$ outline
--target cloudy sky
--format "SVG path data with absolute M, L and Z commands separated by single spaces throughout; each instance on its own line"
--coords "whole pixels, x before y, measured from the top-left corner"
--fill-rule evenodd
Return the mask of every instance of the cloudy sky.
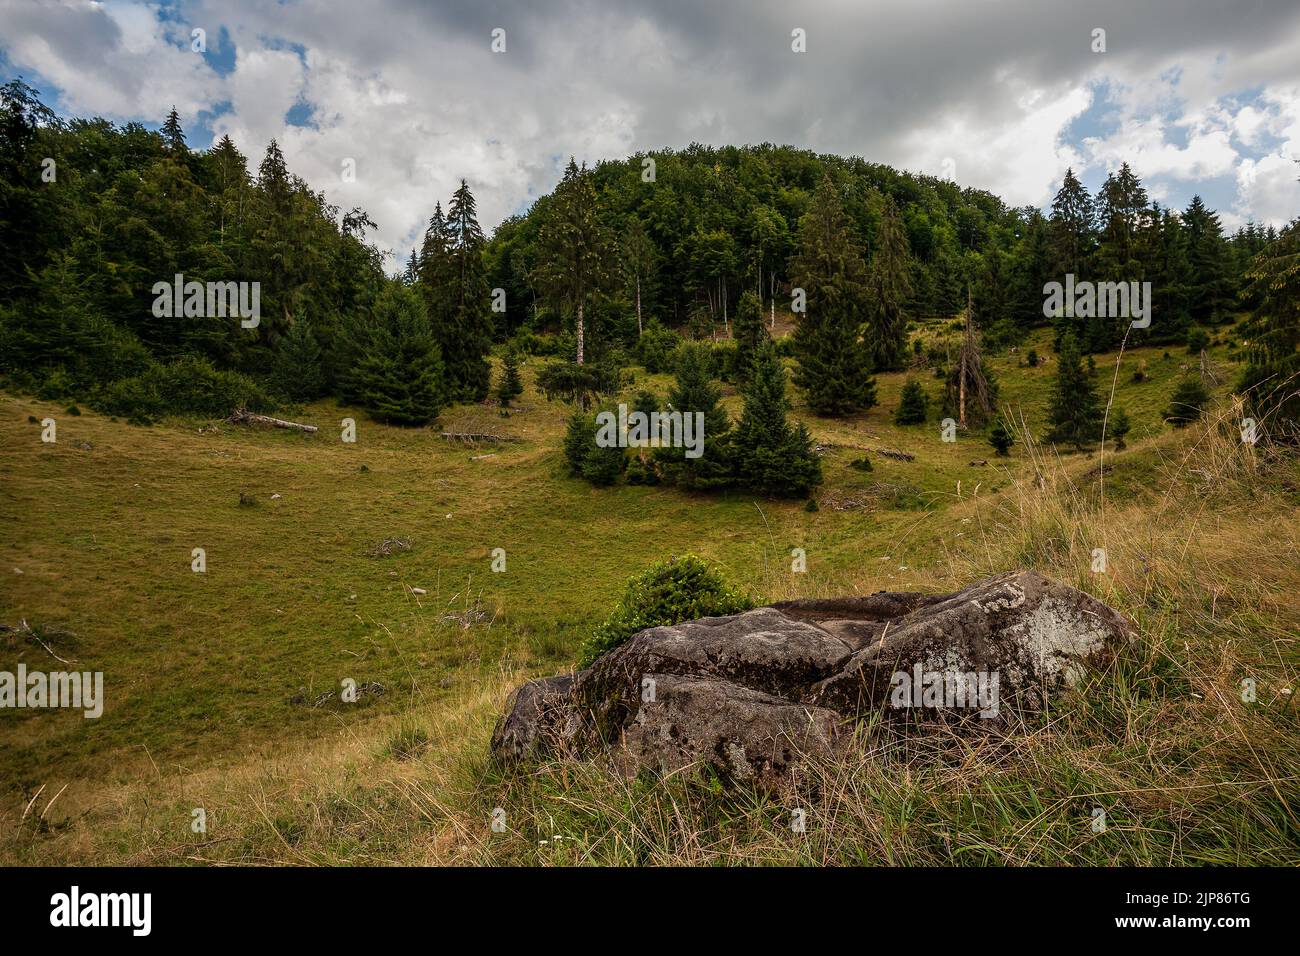
M 196 148 L 227 132 L 255 166 L 272 136 L 283 146 L 291 168 L 344 209 L 360 204 L 379 225 L 379 243 L 404 257 L 433 207 L 464 176 L 474 188 L 487 229 L 552 189 L 569 154 L 589 163 L 663 146 L 773 142 L 863 157 L 989 189 L 1013 204 L 1047 205 L 1068 165 L 1092 188 L 1123 160 L 1133 165 L 1155 199 L 1181 206 L 1199 191 L 1232 229 L 1250 219 L 1283 224 L 1300 212 L 1300 4 L 1293 0 L 833 0 L 531 0 L 365 0 L 235 0 L 152 3 L 80 0 L 0 0 L 0 77 L 23 75 L 59 113 L 158 124 L 174 103 Z M 805 31 L 806 53 L 791 50 L 795 29 Z M 1105 30 L 1105 52 L 1093 52 L 1096 29 Z M 204 30 L 205 51 L 194 52 L 194 30 Z M 505 52 L 492 51 L 497 29 L 504 30 Z M 355 162 L 355 182 L 341 176 L 347 159 Z

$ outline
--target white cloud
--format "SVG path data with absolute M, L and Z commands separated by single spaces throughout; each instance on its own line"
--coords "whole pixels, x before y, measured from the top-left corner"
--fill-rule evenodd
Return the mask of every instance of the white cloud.
M 1067 166 L 1078 166 L 1082 158 L 1074 148 L 1062 142 L 1062 134 L 1072 121 L 1089 109 L 1093 94 L 1085 87 L 1068 87 L 1055 90 L 1026 89 L 1021 82 L 1009 77 L 1003 79 L 1009 100 L 1015 103 L 1016 111 L 994 130 L 976 128 L 960 113 L 946 116 L 933 126 L 912 133 L 905 142 L 900 162 L 906 166 L 933 174 L 943 174 L 945 160 L 952 159 L 952 174 L 959 183 L 989 189 L 1012 205 L 1039 205 L 1049 202 Z
M 1088 10 L 1038 0 L 812 3 L 792 12 L 782 0 L 747 0 L 689 5 L 663 0 L 559 0 L 545 9 L 495 0 L 379 0 L 361 7 L 314 0 L 181 0 L 180 4 L 0 1 L 0 45 L 16 71 L 34 71 L 57 88 L 68 112 L 158 122 L 174 102 L 189 125 L 200 110 L 232 104 L 213 124 L 217 135 L 228 131 L 255 167 L 272 136 L 280 141 L 292 169 L 344 210 L 359 204 L 380 224 L 378 242 L 404 256 L 438 199 L 446 199 L 462 176 L 471 181 L 487 228 L 554 185 L 569 154 L 587 162 L 689 143 L 787 143 L 937 173 L 950 156 L 959 183 L 987 188 L 1014 204 L 1048 202 L 1067 165 L 1132 163 L 1154 195 L 1183 194 L 1200 180 L 1236 176 L 1239 203 L 1231 215 L 1293 216 L 1283 160 L 1300 153 L 1300 119 L 1294 65 L 1300 57 L 1300 32 L 1293 0 L 1263 0 L 1248 19 L 1212 0 L 1171 0 L 1135 5 L 1129 0 L 1102 0 Z M 1115 131 L 1081 143 L 1068 140 L 1071 122 L 1089 112 L 1098 81 L 1112 90 Z M 203 25 L 212 49 L 224 25 L 237 51 L 233 71 L 223 76 L 188 46 L 190 24 Z M 287 126 L 286 113 L 301 99 L 313 109 L 313 127 Z M 1110 52 L 1099 56 L 1088 50 L 1093 25 L 1107 23 Z M 808 53 L 789 51 L 791 27 L 808 29 Z M 508 53 L 490 52 L 491 29 L 507 28 Z M 356 183 L 340 179 L 344 158 L 356 160 Z

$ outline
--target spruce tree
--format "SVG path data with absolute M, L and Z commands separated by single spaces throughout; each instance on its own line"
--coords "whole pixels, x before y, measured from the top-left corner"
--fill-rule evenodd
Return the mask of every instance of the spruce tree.
M 1067 334 L 1063 339 L 1058 358 L 1057 375 L 1049 415 L 1050 428 L 1046 437 L 1047 442 L 1065 445 L 1073 444 L 1080 451 L 1100 439 L 1103 419 L 1101 406 L 1093 383 L 1084 370 L 1077 340 L 1072 334 Z
M 1010 309 L 1020 326 L 1027 329 L 1043 324 L 1044 285 L 1052 279 L 1052 263 L 1047 221 L 1038 209 L 1030 211 L 1024 234 L 1016 248 L 1011 273 Z
M 168 149 L 178 155 L 183 155 L 188 151 L 185 138 L 176 108 L 173 105 L 161 129 L 164 140 Z
M 398 425 L 419 426 L 427 424 L 436 417 L 446 401 L 440 350 L 419 297 L 413 290 L 393 280 L 381 291 L 370 319 L 355 319 L 351 334 L 354 360 L 347 378 L 347 397 L 366 408 L 378 420 Z
M 886 195 L 875 203 L 879 208 L 879 223 L 876 246 L 868 266 L 867 282 L 868 288 L 867 323 L 873 366 L 876 371 L 895 371 L 902 368 L 906 359 L 906 332 L 908 321 L 906 306 L 913 292 L 911 277 L 911 261 L 905 229 L 893 197 Z
M 1169 210 L 1156 207 L 1153 211 L 1153 226 L 1146 235 L 1148 242 L 1147 256 L 1149 264 L 1148 277 L 1152 283 L 1152 327 L 1145 333 L 1149 342 L 1182 341 L 1191 323 L 1190 308 L 1190 293 L 1194 280 L 1189 254 L 1187 231 L 1178 216 Z
M 1140 232 L 1149 225 L 1148 199 L 1146 191 L 1127 163 L 1122 163 L 1119 169 L 1108 176 L 1099 194 L 1098 211 L 1100 238 L 1097 254 L 1097 270 L 1104 281 L 1139 281 L 1145 278 L 1140 252 Z
M 968 303 L 964 315 L 964 332 L 961 344 L 945 383 L 943 407 L 944 413 L 955 417 L 960 428 L 980 427 L 991 419 L 997 407 L 998 385 L 990 371 L 985 368 L 979 346 L 979 335 L 971 297 L 968 292 Z
M 571 476 L 580 476 L 583 464 L 590 449 L 595 447 L 596 424 L 594 414 L 578 407 L 568 417 L 563 445 L 563 452 Z
M 1194 375 L 1185 378 L 1177 385 L 1171 397 L 1169 407 L 1162 412 L 1165 420 L 1177 428 L 1185 427 L 1199 419 L 1210 402 L 1210 395 L 1199 376 Z
M 905 384 L 902 391 L 899 404 L 894 413 L 894 422 L 901 426 L 905 425 L 922 424 L 927 420 L 929 409 L 929 400 L 922 385 L 915 380 L 908 380 Z
M 819 415 L 840 416 L 864 410 L 875 404 L 875 383 L 871 373 L 871 354 L 861 338 L 867 292 L 867 272 L 861 250 L 834 184 L 827 174 L 816 189 L 809 211 L 801 221 L 798 252 L 791 265 L 792 283 L 806 295 L 806 311 L 798 316 L 793 341 L 798 365 L 796 383 L 805 390 L 810 407 Z
M 1002 418 L 997 418 L 988 436 L 990 445 L 994 448 L 995 452 L 998 456 L 1008 456 L 1010 447 L 1015 443 L 1014 435 Z
M 502 363 L 502 369 L 497 389 L 497 397 L 502 409 L 508 409 L 513 399 L 522 394 L 523 386 L 519 372 L 518 355 L 514 349 L 508 349 L 503 356 Z
M 602 288 L 607 276 L 606 262 L 609 244 L 607 232 L 597 217 L 595 190 L 585 166 L 580 170 L 571 157 L 560 184 L 556 188 L 540 231 L 538 243 L 539 263 L 534 273 L 535 277 L 554 299 L 573 309 L 575 314 L 576 364 L 583 365 L 586 353 L 586 310 L 590 297 Z
M 1249 362 L 1238 385 L 1252 414 L 1268 426 L 1271 434 L 1278 439 L 1296 441 L 1300 436 L 1300 349 L 1300 219 L 1283 230 L 1279 238 L 1265 245 L 1252 262 L 1247 275 L 1249 281 L 1248 296 L 1258 303 L 1244 327 L 1250 341 Z
M 1144 241 L 1153 224 L 1145 190 L 1126 162 L 1108 176 L 1098 195 L 1098 216 L 1099 242 L 1095 256 L 1093 273 L 1099 281 L 1122 283 L 1140 282 L 1150 278 Z M 1085 352 L 1103 352 L 1117 348 L 1129 331 L 1132 316 L 1096 316 L 1084 320 L 1087 330 L 1086 341 L 1082 343 Z
M 311 325 L 306 319 L 299 317 L 290 328 L 289 333 L 280 340 L 277 350 L 273 378 L 276 389 L 292 401 L 300 402 L 314 400 L 322 395 L 325 383 L 322 368 L 322 352 L 313 332 Z
M 1123 450 L 1126 446 L 1126 437 L 1131 429 L 1131 422 L 1125 410 L 1117 407 L 1112 409 L 1107 427 L 1110 437 L 1114 440 L 1116 450 Z
M 1072 169 L 1067 169 L 1062 186 L 1053 199 L 1050 230 L 1054 259 L 1054 271 L 1062 277 L 1067 273 L 1073 273 L 1078 280 L 1084 278 L 1095 239 L 1095 214 L 1093 202 L 1087 190 L 1074 174 Z
M 596 419 L 596 413 L 577 409 L 569 418 L 563 443 L 564 454 L 571 476 L 581 477 L 598 486 L 607 486 L 616 483 L 626 464 L 625 450 L 613 445 L 603 447 L 596 441 L 599 430 Z
M 766 342 L 755 352 L 751 377 L 744 395 L 744 408 L 732 442 L 732 456 L 736 476 L 740 483 L 761 493 L 778 497 L 802 497 L 822 482 L 821 462 L 814 450 L 811 436 L 802 421 L 792 426 L 787 417 L 786 374 L 774 344 Z
M 762 303 L 756 294 L 747 290 L 741 297 L 736 310 L 733 333 L 736 344 L 735 367 L 735 380 L 743 388 L 748 382 L 751 374 L 753 358 L 757 351 L 770 337 L 762 312 Z
M 462 179 L 449 204 L 445 222 L 445 264 L 443 268 L 448 286 L 441 321 L 433 326 L 441 349 L 450 397 L 460 401 L 480 401 L 489 393 L 490 367 L 486 359 L 492 341 L 492 317 L 489 291 L 483 259 L 486 240 L 477 220 L 475 200 L 466 182 Z
M 1233 292 L 1230 274 L 1229 249 L 1223 235 L 1218 215 L 1208 209 L 1197 194 L 1183 215 L 1188 241 L 1188 253 L 1193 281 L 1189 297 L 1189 311 L 1193 321 L 1210 325 L 1217 324 L 1227 319 L 1233 305 Z
M 684 418 L 703 412 L 703 452 L 699 457 L 687 458 L 685 448 L 663 447 L 656 450 L 655 457 L 666 479 L 685 488 L 698 489 L 721 487 L 730 482 L 729 448 L 726 437 L 731 425 L 725 410 L 720 404 L 721 391 L 711 378 L 709 357 L 706 347 L 691 342 L 682 347 L 677 364 L 676 381 L 668 396 L 668 407 L 673 412 L 680 412 Z

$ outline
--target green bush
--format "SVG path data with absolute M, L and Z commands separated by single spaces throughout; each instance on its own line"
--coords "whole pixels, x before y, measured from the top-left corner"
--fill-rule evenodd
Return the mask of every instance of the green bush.
M 645 485 L 651 486 L 659 484 L 659 477 L 652 459 L 645 459 L 638 456 L 630 458 L 625 471 L 625 479 L 628 485 Z
M 581 647 L 580 667 L 587 667 L 601 655 L 623 643 L 634 634 L 649 627 L 670 625 L 705 617 L 735 614 L 752 608 L 755 604 L 748 596 L 726 584 L 720 572 L 703 559 L 690 554 L 657 563 L 629 579 L 620 602 L 604 622 Z
M 226 417 L 241 407 L 255 412 L 271 410 L 273 404 L 256 382 L 241 373 L 216 369 L 205 359 L 189 354 L 170 363 L 153 365 L 140 374 L 114 382 L 104 389 L 97 404 L 104 413 L 123 417 L 136 424 L 152 423 L 167 415 L 196 415 L 210 417 Z
M 663 326 L 657 322 L 651 320 L 637 341 L 635 352 L 638 359 L 649 375 L 672 371 L 674 353 L 682 341 L 680 336 L 674 331 Z

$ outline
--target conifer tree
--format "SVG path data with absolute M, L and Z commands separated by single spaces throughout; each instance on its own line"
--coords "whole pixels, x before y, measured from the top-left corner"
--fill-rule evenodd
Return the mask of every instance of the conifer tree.
M 1300 439 L 1300 349 L 1300 220 L 1296 220 L 1283 230 L 1279 238 L 1265 245 L 1253 261 L 1247 274 L 1249 282 L 1248 295 L 1258 303 L 1245 325 L 1250 344 L 1249 362 L 1237 387 L 1246 397 L 1247 405 L 1276 438 L 1291 441 Z
M 449 328 L 453 327 L 452 264 L 448 223 L 440 202 L 435 202 L 435 208 L 428 223 L 417 255 L 413 252 L 413 259 L 410 267 L 415 271 L 417 286 L 433 328 Z
M 346 397 L 366 408 L 378 420 L 398 425 L 419 426 L 427 424 L 436 417 L 446 401 L 441 354 L 422 303 L 414 291 L 398 281 L 388 283 L 377 299 L 373 315 L 367 318 L 355 318 L 351 334 L 354 359 L 346 380 Z
M 868 339 L 872 353 L 873 368 L 877 371 L 894 371 L 902 368 L 906 359 L 906 332 L 908 320 L 906 305 L 913 293 L 910 256 L 907 239 L 902 220 L 893 198 L 886 194 L 882 200 L 876 199 L 880 217 L 875 250 L 869 262 L 867 275 L 868 297 L 867 313 Z
M 606 261 L 609 239 L 597 216 L 595 191 L 584 165 L 580 171 L 572 157 L 557 188 L 539 235 L 539 261 L 535 276 L 554 298 L 573 309 L 575 315 L 576 363 L 581 365 L 585 362 L 586 344 L 586 309 L 591 295 L 601 289 L 606 279 Z
M 1015 443 L 1014 435 L 1002 418 L 998 418 L 989 433 L 989 441 L 997 456 L 1008 456 L 1010 447 Z
M 446 308 L 442 323 L 433 325 L 442 353 L 448 390 L 453 399 L 463 401 L 481 401 L 489 391 L 490 368 L 486 356 L 491 346 L 492 333 L 491 304 L 483 257 L 486 241 L 476 216 L 476 203 L 466 181 L 462 179 L 449 204 L 445 221 L 448 290 Z
M 871 354 L 861 338 L 867 289 L 866 266 L 834 183 L 827 174 L 816 189 L 809 211 L 801 221 L 798 252 L 791 265 L 792 284 L 806 294 L 806 311 L 798 316 L 793 340 L 798 364 L 796 383 L 806 391 L 809 404 L 817 414 L 838 416 L 864 410 L 875 404 L 875 383 L 871 373 Z
M 764 320 L 761 301 L 753 291 L 746 291 L 741 297 L 736 310 L 733 333 L 736 344 L 735 369 L 735 380 L 743 388 L 748 382 L 751 374 L 754 355 L 761 346 L 771 338 Z
M 1191 323 L 1189 306 L 1191 287 L 1194 281 L 1189 255 L 1187 232 L 1178 216 L 1169 210 L 1155 207 L 1153 211 L 1153 224 L 1147 235 L 1148 247 L 1146 253 L 1149 264 L 1148 277 L 1152 283 L 1152 326 L 1147 333 L 1148 340 L 1154 342 L 1182 341 Z
M 1099 194 L 1098 212 L 1100 233 L 1100 241 L 1097 253 L 1097 267 L 1102 279 L 1108 281 L 1139 281 L 1145 278 L 1140 253 L 1140 231 L 1150 223 L 1147 194 L 1140 181 L 1125 161 L 1119 169 L 1108 176 Z
M 1080 451 L 1100 439 L 1103 419 L 1101 406 L 1093 383 L 1084 370 L 1078 343 L 1073 334 L 1067 334 L 1062 341 L 1062 347 L 1058 355 L 1057 374 L 1049 415 L 1050 428 L 1046 437 L 1047 442 L 1065 445 L 1071 444 Z
M 787 418 L 786 375 L 774 344 L 769 341 L 762 344 L 754 354 L 752 373 L 744 395 L 744 408 L 732 442 L 733 464 L 737 478 L 742 484 L 764 494 L 780 497 L 802 497 L 822 482 L 821 462 L 814 450 L 811 436 L 802 422 L 792 425 Z
M 1218 215 L 1208 209 L 1198 194 L 1192 200 L 1183 216 L 1188 240 L 1188 254 L 1194 279 L 1190 292 L 1189 312 L 1193 321 L 1211 325 L 1220 323 L 1227 318 L 1233 304 L 1233 291 L 1230 276 L 1229 250 L 1223 236 Z
M 523 386 L 519 372 L 518 353 L 513 349 L 507 349 L 502 360 L 502 369 L 497 390 L 497 397 L 502 409 L 508 409 L 513 399 L 522 394 Z
M 895 411 L 894 418 L 895 423 L 899 425 L 923 424 L 927 419 L 929 408 L 929 400 L 922 385 L 915 380 L 909 379 L 905 384 L 902 391 L 899 405 Z
M 1054 271 L 1062 277 L 1067 273 L 1073 273 L 1078 280 L 1084 278 L 1095 239 L 1095 216 L 1093 202 L 1086 188 L 1075 176 L 1072 169 L 1067 169 L 1062 186 L 1053 200 L 1050 227 L 1054 259 Z
M 315 337 L 311 325 L 306 319 L 299 317 L 278 344 L 273 374 L 276 389 L 292 401 L 311 401 L 321 396 L 325 383 L 322 368 L 322 351 Z
M 1047 221 L 1038 209 L 1030 210 L 1024 234 L 1018 246 L 1013 260 L 1011 280 L 1010 308 L 1016 320 L 1023 329 L 1040 325 L 1044 322 L 1043 309 L 1044 294 L 1043 286 L 1052 279 L 1052 260 Z
M 188 151 L 185 138 L 176 108 L 173 105 L 161 129 L 164 140 L 168 149 L 178 155 L 183 155 Z
M 992 417 L 996 409 L 998 391 L 996 382 L 984 365 L 978 344 L 979 340 L 970 293 L 965 313 L 963 340 L 946 382 L 944 401 L 944 412 L 955 416 L 960 428 L 980 427 Z
M 1131 429 L 1131 422 L 1128 415 L 1124 409 L 1116 407 L 1112 409 L 1107 429 L 1109 436 L 1114 440 L 1116 450 L 1123 450 L 1126 446 L 1126 437 Z
M 685 448 L 665 447 L 657 449 L 655 457 L 666 479 L 685 488 L 698 489 L 722 487 L 730 482 L 729 447 L 725 437 L 732 426 L 721 403 L 721 391 L 711 378 L 709 357 L 705 346 L 688 342 L 681 349 L 677 364 L 675 386 L 669 391 L 668 406 L 671 411 L 681 413 L 683 418 L 703 412 L 703 452 L 699 457 L 687 458 Z
M 1209 393 L 1199 376 L 1193 375 L 1185 378 L 1177 385 L 1171 397 L 1169 407 L 1162 412 L 1165 420 L 1177 428 L 1185 427 L 1201 417 L 1210 400 Z

